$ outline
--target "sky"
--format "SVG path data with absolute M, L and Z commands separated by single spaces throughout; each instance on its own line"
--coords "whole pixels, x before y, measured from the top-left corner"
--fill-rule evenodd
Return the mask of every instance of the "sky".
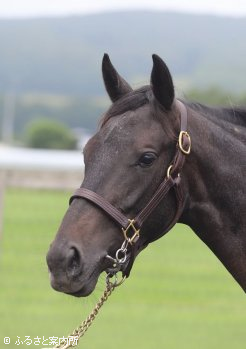
M 149 9 L 147 10 L 166 10 L 220 15 L 233 16 L 246 16 L 246 0 L 0 0 L 0 18 L 24 17 L 57 16 L 75 15 L 102 12 L 120 10 Z

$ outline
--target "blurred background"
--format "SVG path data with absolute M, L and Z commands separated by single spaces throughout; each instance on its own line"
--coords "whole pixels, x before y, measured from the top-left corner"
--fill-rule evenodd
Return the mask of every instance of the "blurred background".
M 129 1 L 97 0 L 84 1 L 70 0 L 10 0 L 0 2 L 0 268 L 1 272 L 0 303 L 0 348 L 33 347 L 51 347 L 49 338 L 66 336 L 89 312 L 104 288 L 103 275 L 94 294 L 84 301 L 57 293 L 50 288 L 45 256 L 65 211 L 70 193 L 81 184 L 83 176 L 82 148 L 92 133 L 97 130 L 99 120 L 109 105 L 101 77 L 101 60 L 106 51 L 118 71 L 136 88 L 149 83 L 152 62 L 151 55 L 155 52 L 164 59 L 173 75 L 177 96 L 211 105 L 246 105 L 246 40 L 246 4 L 245 0 L 201 1 L 181 0 L 133 0 Z M 86 348 L 131 347 L 154 348 L 242 349 L 245 345 L 245 297 L 243 292 L 219 262 L 187 227 L 179 225 L 164 238 L 148 247 L 138 259 L 131 277 L 112 297 L 80 346 Z

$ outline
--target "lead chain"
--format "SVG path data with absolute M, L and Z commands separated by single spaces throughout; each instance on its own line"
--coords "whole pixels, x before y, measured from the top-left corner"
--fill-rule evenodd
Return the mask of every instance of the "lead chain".
M 124 278 L 118 282 L 117 280 L 117 276 L 115 274 L 114 277 L 115 278 L 113 282 L 110 281 L 110 277 L 111 276 L 107 275 L 106 282 L 106 288 L 103 294 L 97 303 L 94 308 L 88 316 L 81 324 L 78 328 L 77 328 L 69 335 L 67 339 L 65 339 L 53 348 L 54 349 L 66 349 L 68 348 L 77 346 L 80 338 L 83 336 L 92 324 L 98 314 L 98 313 L 100 309 L 107 300 L 117 286 L 121 285 L 125 279 L 126 278 Z M 71 340 L 74 338 L 76 341 Z M 69 337 L 69 341 L 68 343 L 68 339 Z

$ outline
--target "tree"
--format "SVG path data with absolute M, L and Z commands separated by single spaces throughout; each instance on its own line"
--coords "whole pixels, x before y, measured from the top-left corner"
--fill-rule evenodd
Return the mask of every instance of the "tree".
M 38 119 L 33 121 L 27 126 L 25 134 L 25 144 L 29 147 L 35 148 L 54 149 L 75 149 L 77 141 L 75 137 L 72 133 L 70 129 L 63 124 L 59 122 L 46 119 Z

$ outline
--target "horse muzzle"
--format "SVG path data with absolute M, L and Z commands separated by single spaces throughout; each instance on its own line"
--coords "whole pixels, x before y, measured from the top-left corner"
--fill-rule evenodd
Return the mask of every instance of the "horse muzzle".
M 60 245 L 52 244 L 46 258 L 49 270 L 51 286 L 57 291 L 76 296 L 87 296 L 94 290 L 99 276 L 102 271 L 102 259 L 92 262 L 87 261 L 81 250 L 77 246 L 73 245 L 69 246 L 64 244 Z

